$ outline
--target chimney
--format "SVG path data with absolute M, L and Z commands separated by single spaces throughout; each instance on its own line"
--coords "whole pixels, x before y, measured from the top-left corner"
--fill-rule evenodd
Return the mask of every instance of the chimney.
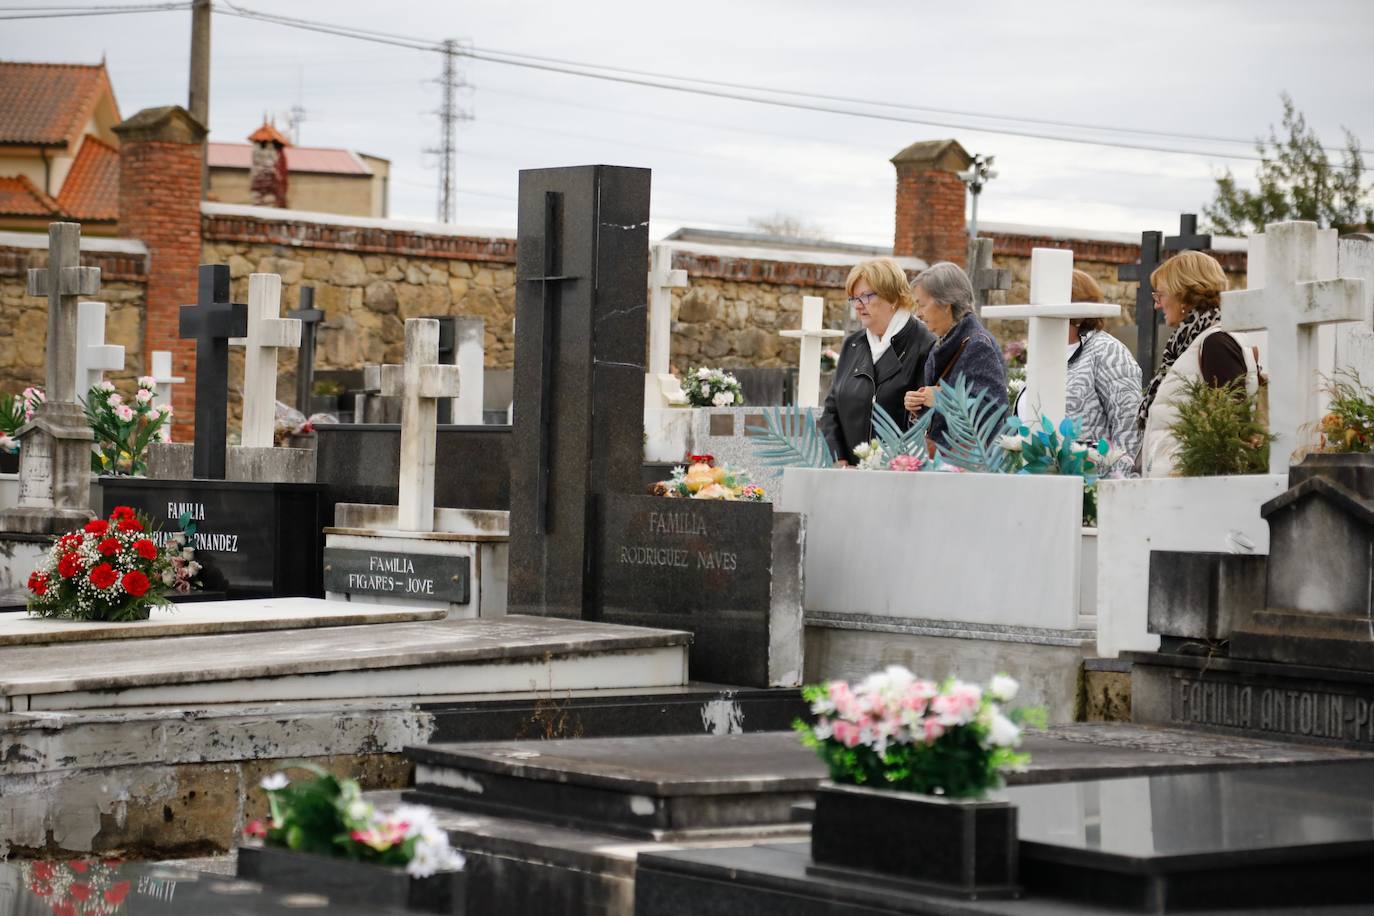
M 894 239 L 894 255 L 916 257 L 931 263 L 948 260 L 965 267 L 968 240 L 966 235 L 965 206 L 966 188 L 956 173 L 967 168 L 973 159 L 956 140 L 921 141 L 908 147 L 890 159 L 896 170 L 896 213 Z
M 267 120 L 248 138 L 253 145 L 250 172 L 250 191 L 254 205 L 287 208 L 288 175 L 285 148 L 290 145 L 287 139 Z
M 196 302 L 198 268 L 201 258 L 201 179 L 207 130 L 179 105 L 142 110 L 112 129 L 120 139 L 118 214 L 118 236 L 140 240 L 148 248 L 148 282 L 146 293 L 143 354 L 159 350 L 172 351 L 174 372 L 193 383 L 174 387 L 174 432 L 179 439 L 191 431 L 194 414 L 194 341 L 179 339 L 179 306 Z

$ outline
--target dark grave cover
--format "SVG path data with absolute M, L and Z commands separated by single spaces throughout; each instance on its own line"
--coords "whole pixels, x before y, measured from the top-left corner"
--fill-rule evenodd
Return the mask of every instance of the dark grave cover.
M 102 477 L 103 511 L 107 516 L 115 506 L 127 505 L 151 518 L 164 539 L 179 530 L 181 514 L 188 512 L 196 530 L 192 545 L 203 568 L 200 578 L 207 589 L 224 592 L 228 598 L 299 596 L 322 596 L 322 487 L 318 484 L 279 484 L 214 480 L 153 480 L 141 478 Z

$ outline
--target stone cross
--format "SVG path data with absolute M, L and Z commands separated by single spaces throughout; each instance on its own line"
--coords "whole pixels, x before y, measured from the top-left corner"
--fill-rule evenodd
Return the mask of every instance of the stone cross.
M 75 389 L 77 357 L 77 297 L 95 295 L 100 286 L 100 268 L 79 266 L 80 224 L 56 222 L 49 225 L 49 256 L 47 269 L 30 269 L 28 275 L 28 295 L 46 297 L 48 301 L 45 392 L 48 403 L 75 403 L 77 393 Z
M 296 383 L 296 408 L 308 418 L 311 413 L 311 399 L 313 392 L 313 380 L 317 326 L 325 317 L 325 312 L 314 307 L 315 287 L 302 287 L 300 291 L 300 307 L 287 313 L 287 318 L 301 322 L 301 340 L 297 358 Z
M 459 397 L 453 402 L 453 423 L 461 425 L 481 425 L 483 421 L 485 354 L 485 322 L 481 317 L 459 316 L 453 319 L 456 356 L 455 362 L 462 380 Z
M 995 290 L 1006 290 L 1010 288 L 1011 277 L 1009 269 L 992 267 L 993 240 L 985 238 L 970 239 L 968 247 L 967 262 L 969 266 L 968 274 L 974 290 L 974 301 L 975 313 L 981 316 L 982 308 L 988 304 L 988 293 Z
M 784 330 L 778 333 L 783 337 L 800 339 L 799 372 L 796 399 L 796 406 L 804 408 L 819 407 L 820 363 L 822 340 L 844 336 L 841 331 L 822 328 L 824 312 L 824 301 L 823 297 L 805 296 L 802 300 L 802 321 L 800 330 Z
M 247 333 L 247 305 L 230 302 L 230 274 L 228 265 L 199 266 L 197 304 L 180 306 L 179 336 L 196 339 L 195 407 L 193 477 L 221 480 L 225 477 L 227 434 L 228 345 L 231 338 L 241 337 Z
M 1190 250 L 1206 251 L 1212 247 L 1212 235 L 1197 232 L 1197 215 L 1192 213 L 1182 213 L 1180 217 L 1180 226 L 1179 235 L 1165 238 L 1164 243 L 1164 250 L 1174 252 Z
M 383 395 L 402 397 L 402 409 L 397 526 L 399 530 L 425 532 L 433 530 L 437 405 L 438 399 L 458 397 L 459 393 L 459 367 L 438 363 L 439 337 L 439 321 L 432 319 L 408 319 L 405 325 L 405 360 L 403 365 L 382 366 L 381 390 Z
M 1117 274 L 1119 280 L 1138 283 L 1135 301 L 1137 329 L 1137 360 L 1141 368 L 1143 382 L 1147 382 L 1154 375 L 1154 356 L 1156 347 L 1159 319 L 1155 314 L 1150 276 L 1162 261 L 1163 253 L 1163 233 L 1156 231 L 1143 231 L 1141 237 L 1141 260 L 1135 265 L 1119 265 Z
M 646 407 L 665 407 L 675 402 L 676 396 L 680 391 L 680 385 L 671 375 L 672 290 L 689 286 L 687 270 L 671 269 L 672 249 L 664 245 L 655 245 L 651 250 L 649 279 L 650 297 L 649 322 L 649 363 L 645 387 Z
M 125 364 L 125 351 L 123 346 L 105 344 L 105 333 L 107 304 L 103 302 L 85 301 L 78 304 L 76 371 L 74 377 L 76 396 L 85 400 L 91 388 L 102 383 L 104 371 L 121 371 Z
M 184 383 L 184 377 L 173 376 L 173 355 L 171 351 L 151 351 L 151 368 L 150 377 L 154 380 L 156 401 L 163 405 L 170 405 L 172 400 L 172 385 Z
M 1277 437 L 1270 447 L 1270 474 L 1287 474 L 1291 458 L 1304 428 L 1313 430 L 1319 420 L 1321 387 L 1317 328 L 1324 323 L 1357 321 L 1364 317 L 1365 291 L 1362 279 L 1332 279 L 1336 266 L 1337 234 L 1334 230 L 1321 231 L 1314 222 L 1290 221 L 1266 225 L 1264 233 L 1249 237 L 1248 289 L 1221 293 L 1221 326 L 1230 331 L 1268 331 L 1270 431 Z
M 1108 318 L 1119 315 L 1121 307 L 1113 304 L 1071 302 L 1073 251 L 1061 249 L 1034 248 L 1032 252 L 1029 305 L 985 306 L 983 316 L 989 319 L 1028 319 L 1027 356 L 1027 377 L 1024 398 L 1029 407 L 1057 424 L 1065 417 L 1067 370 L 1065 351 L 1070 320 L 1094 317 Z
M 280 318 L 281 277 L 277 274 L 255 273 L 250 275 L 247 311 L 246 336 L 240 340 L 231 340 L 230 344 L 243 344 L 246 348 L 244 370 L 243 413 L 241 445 L 252 448 L 271 448 L 274 442 L 276 408 L 278 348 L 299 348 L 301 340 L 301 324 L 299 320 Z

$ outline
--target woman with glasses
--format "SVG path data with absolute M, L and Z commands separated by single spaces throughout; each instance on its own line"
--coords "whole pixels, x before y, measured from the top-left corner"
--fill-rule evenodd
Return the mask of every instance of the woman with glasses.
M 922 386 L 905 394 L 904 407 L 917 416 L 934 407 L 939 386 L 962 378 L 970 393 L 984 401 L 992 400 L 1005 405 L 1007 396 L 1006 368 L 1000 348 L 973 311 L 973 288 L 963 268 L 951 262 L 939 262 L 919 274 L 912 286 L 917 313 L 938 339 L 925 365 Z M 944 445 L 945 419 L 937 412 L 931 421 L 928 442 Z
M 903 268 L 892 257 L 863 261 L 852 268 L 845 283 L 848 301 L 863 328 L 844 340 L 819 425 L 828 442 L 839 466 L 855 462 L 854 447 L 873 439 L 873 404 L 879 405 L 904 428 L 910 420 L 902 405 L 904 393 L 917 385 L 935 338 L 923 324 L 911 315 L 912 294 Z
M 1171 475 L 1178 445 L 1171 428 L 1178 418 L 1177 402 L 1184 398 L 1189 382 L 1203 379 L 1214 388 L 1241 382 L 1247 394 L 1257 393 L 1261 379 L 1252 349 L 1220 328 L 1220 295 L 1229 285 L 1221 265 L 1213 258 L 1198 251 L 1184 251 L 1164 262 L 1151 275 L 1155 310 L 1162 311 L 1166 324 L 1175 329 L 1165 347 L 1161 366 L 1146 390 L 1138 412 L 1138 428 L 1142 430 L 1141 465 L 1142 477 L 1161 477 Z

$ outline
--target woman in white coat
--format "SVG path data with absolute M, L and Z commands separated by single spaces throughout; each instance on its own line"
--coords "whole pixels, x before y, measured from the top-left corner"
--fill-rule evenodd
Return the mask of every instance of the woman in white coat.
M 1162 364 L 1143 397 L 1137 422 L 1143 431 L 1141 450 L 1141 471 L 1143 477 L 1163 477 L 1172 475 L 1178 444 L 1171 430 L 1178 417 L 1177 402 L 1184 397 L 1189 381 L 1203 379 L 1216 388 L 1242 379 L 1247 394 L 1258 392 L 1259 374 L 1251 346 L 1220 328 L 1220 295 L 1229 286 L 1224 271 L 1215 259 L 1201 252 L 1184 251 L 1164 262 L 1151 275 L 1155 309 L 1162 311 L 1166 324 L 1175 329 L 1164 350 Z

